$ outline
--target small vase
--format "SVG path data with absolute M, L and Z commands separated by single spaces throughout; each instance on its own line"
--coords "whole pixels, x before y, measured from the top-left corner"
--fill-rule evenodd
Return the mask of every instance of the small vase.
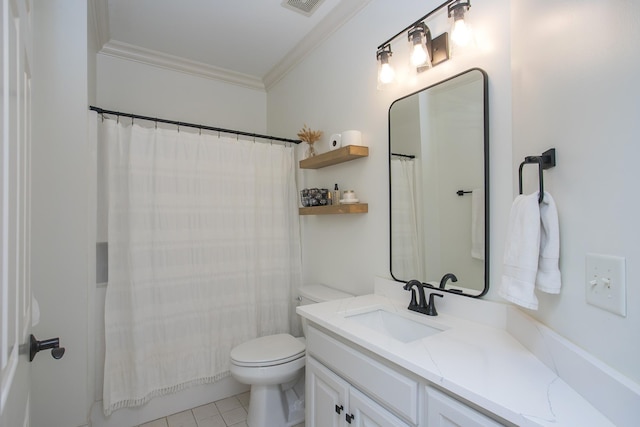
M 316 155 L 316 154 L 313 143 L 308 143 L 307 142 L 308 146 L 306 153 L 306 158 L 310 158 Z

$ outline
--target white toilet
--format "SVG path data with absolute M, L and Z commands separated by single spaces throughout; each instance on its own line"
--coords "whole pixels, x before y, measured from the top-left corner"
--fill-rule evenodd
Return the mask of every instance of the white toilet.
M 289 334 L 275 334 L 254 339 L 241 344 L 232 349 L 230 354 L 231 364 L 230 374 L 239 382 L 251 385 L 250 402 L 247 423 L 249 427 L 291 427 L 304 422 L 304 388 L 305 338 L 296 338 Z M 300 305 L 310 304 L 349 297 L 353 295 L 321 285 L 312 285 L 299 288 Z

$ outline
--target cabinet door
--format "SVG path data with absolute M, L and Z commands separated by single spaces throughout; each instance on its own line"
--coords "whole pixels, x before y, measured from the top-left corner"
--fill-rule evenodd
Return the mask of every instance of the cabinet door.
M 306 427 L 343 427 L 346 425 L 345 416 L 349 407 L 348 396 L 349 384 L 311 357 L 307 357 L 306 370 Z
M 351 387 L 349 396 L 350 408 L 350 412 L 346 418 L 351 425 L 357 427 L 410 427 L 405 423 L 381 406 L 356 389 Z
M 428 427 L 497 427 L 502 425 L 451 397 L 435 389 L 428 387 L 427 392 L 428 406 L 427 404 Z

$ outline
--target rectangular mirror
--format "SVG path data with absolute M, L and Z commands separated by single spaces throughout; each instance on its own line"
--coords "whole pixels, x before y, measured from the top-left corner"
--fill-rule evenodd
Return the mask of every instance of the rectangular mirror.
M 393 102 L 389 110 L 390 244 L 391 277 L 400 282 L 416 279 L 447 291 L 477 297 L 484 295 L 489 287 L 489 223 L 488 82 L 486 73 L 477 67 Z

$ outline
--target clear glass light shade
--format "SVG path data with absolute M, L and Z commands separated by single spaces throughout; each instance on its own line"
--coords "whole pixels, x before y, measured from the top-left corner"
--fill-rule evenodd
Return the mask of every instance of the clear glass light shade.
M 454 21 L 451 32 L 451 38 L 454 43 L 458 46 L 467 46 L 472 43 L 473 38 L 473 34 L 471 28 L 467 23 L 464 18 Z
M 449 16 L 453 17 L 453 23 L 451 29 L 451 39 L 455 46 L 460 47 L 466 47 L 474 44 L 474 37 L 472 29 L 468 21 L 468 14 L 470 3 L 460 0 L 457 3 L 452 5 L 449 14 Z
M 428 31 L 427 27 L 423 25 L 415 27 L 408 32 L 410 56 L 410 65 L 416 68 L 431 68 L 431 60 L 428 49 L 426 44 Z
M 395 71 L 389 61 L 391 54 L 390 47 L 388 50 L 384 49 L 380 50 L 377 55 L 378 61 L 378 87 L 379 89 L 391 83 L 395 80 Z

